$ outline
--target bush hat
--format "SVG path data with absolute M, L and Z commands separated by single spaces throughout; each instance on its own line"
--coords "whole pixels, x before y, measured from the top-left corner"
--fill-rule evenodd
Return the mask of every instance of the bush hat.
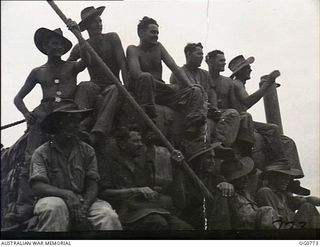
M 301 174 L 302 174 L 300 170 L 291 168 L 289 161 L 287 159 L 283 158 L 275 161 L 269 165 L 264 167 L 263 175 L 264 175 L 271 172 L 276 172 L 286 174 L 292 176 L 296 178 L 301 178 Z
M 64 51 L 63 54 L 64 54 L 70 50 L 72 46 L 72 44 L 68 39 L 64 37 L 61 29 L 59 28 L 58 28 L 54 30 L 50 30 L 42 27 L 43 28 L 40 28 L 35 32 L 34 39 L 35 44 L 39 50 L 43 53 L 47 55 L 47 52 L 43 45 L 46 43 L 48 43 L 51 38 L 54 37 L 59 38 L 62 42 L 64 47 Z
M 95 8 L 92 6 L 86 8 L 81 11 L 81 22 L 78 24 L 80 28 L 81 32 L 86 30 L 87 28 L 87 24 L 91 17 L 96 16 L 101 16 L 105 8 L 105 6 L 100 6 L 102 7 Z
M 251 157 L 244 157 L 240 159 L 240 160 L 235 158 L 226 160 L 221 163 L 220 173 L 224 176 L 227 181 L 231 181 L 249 174 L 253 169 L 254 167 L 254 163 Z
M 40 127 L 43 132 L 47 133 L 52 135 L 57 133 L 59 130 L 58 122 L 67 114 L 80 114 L 81 118 L 82 119 L 83 119 L 89 115 L 93 110 L 94 109 L 82 109 L 80 110 L 75 103 L 67 103 L 65 104 L 60 105 L 55 109 L 54 109 L 52 113 L 48 114 L 41 123 Z
M 246 66 L 252 64 L 255 60 L 255 58 L 254 57 L 250 57 L 246 59 L 245 59 L 243 55 L 238 55 L 240 56 L 237 56 L 230 61 L 228 67 L 232 72 L 232 74 L 230 76 L 231 79 L 234 75 L 236 73 Z

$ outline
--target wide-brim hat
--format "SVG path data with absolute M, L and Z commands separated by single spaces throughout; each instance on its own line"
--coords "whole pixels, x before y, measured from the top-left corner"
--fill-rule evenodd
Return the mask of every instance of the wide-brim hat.
M 39 50 L 43 53 L 47 55 L 47 52 L 43 45 L 46 43 L 53 37 L 59 38 L 62 42 L 64 47 L 64 51 L 63 54 L 64 54 L 70 50 L 72 46 L 72 44 L 68 39 L 64 37 L 61 29 L 59 28 L 58 28 L 54 30 L 50 30 L 46 28 L 40 28 L 35 32 L 34 39 L 35 44 Z
M 265 175 L 271 172 L 276 172 L 289 175 L 295 178 L 301 178 L 302 174 L 300 170 L 291 168 L 290 163 L 287 159 L 283 158 L 285 159 L 280 159 L 275 161 L 271 164 L 267 166 L 264 167 L 263 175 Z
M 44 132 L 52 135 L 57 133 L 59 131 L 59 127 L 58 123 L 62 117 L 63 117 L 67 114 L 80 114 L 81 119 L 83 119 L 89 115 L 93 110 L 94 109 L 79 109 L 77 105 L 74 103 L 67 103 L 60 105 L 55 109 L 54 109 L 52 113 L 48 114 L 41 123 L 41 130 Z
M 231 79 L 234 75 L 236 73 L 246 66 L 252 64 L 255 60 L 254 56 L 253 58 L 252 56 L 246 59 L 245 59 L 243 55 L 238 55 L 240 56 L 237 56 L 230 61 L 228 67 L 232 72 L 231 76 L 230 74 Z
M 87 29 L 87 25 L 88 19 L 89 21 L 92 16 L 101 16 L 105 8 L 105 6 L 100 6 L 102 7 L 95 8 L 92 6 L 86 8 L 81 11 L 81 20 L 78 25 L 79 25 L 81 31 L 85 31 Z
M 220 173 L 224 176 L 227 181 L 231 181 L 236 179 L 247 175 L 253 170 L 254 166 L 254 161 L 249 157 L 244 157 L 240 159 L 240 160 L 236 158 L 228 159 L 222 162 L 221 164 Z
M 211 151 L 218 146 L 221 145 L 221 142 L 215 142 L 217 143 L 212 143 L 214 144 L 204 146 L 198 145 L 199 148 L 192 153 L 188 158 L 187 156 L 187 161 L 189 162 L 203 154 Z

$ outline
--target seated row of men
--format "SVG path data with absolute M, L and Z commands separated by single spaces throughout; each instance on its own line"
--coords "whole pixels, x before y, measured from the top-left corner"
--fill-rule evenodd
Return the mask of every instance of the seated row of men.
M 89 43 L 117 78 L 121 69 L 124 84 L 150 118 L 157 123 L 158 115 L 156 105 L 168 106 L 181 114 L 183 120 L 178 139 L 172 140 L 176 148 L 182 151 L 174 151 L 171 158 L 173 169 L 172 182 L 166 190 L 155 185 L 147 149 L 155 138 L 145 126 L 140 126 L 140 130 L 127 128 L 117 129 L 117 117 L 126 104 L 126 99 L 114 82 L 85 49 L 81 39 L 71 52 L 68 61 L 63 61 L 60 57 L 71 49 L 72 43 L 63 36 L 61 30 L 38 29 L 35 34 L 35 43 L 38 49 L 49 57 L 47 63 L 32 70 L 24 85 L 15 98 L 15 104 L 27 119 L 29 132 L 25 161 L 30 167 L 30 183 L 33 193 L 39 198 L 34 208 L 34 213 L 37 217 L 37 231 L 65 231 L 82 227 L 98 230 L 118 230 L 122 229 L 151 230 L 203 228 L 203 209 L 207 203 L 206 216 L 209 220 L 209 229 L 229 228 L 243 228 L 247 229 L 279 227 L 279 217 L 286 223 L 296 217 L 296 222 L 305 222 L 309 228 L 317 224 L 316 209 L 309 205 L 319 205 L 319 197 L 295 198 L 296 207 L 304 206 L 295 217 L 284 197 L 278 197 L 273 191 L 285 191 L 290 180 L 302 174 L 292 168 L 284 154 L 277 126 L 253 122 L 247 110 L 259 100 L 275 82 L 277 72 L 261 77 L 260 88 L 250 96 L 244 87 L 251 74 L 250 64 L 254 62 L 253 56 L 247 59 L 240 55 L 231 60 L 229 67 L 235 80 L 220 75 L 226 64 L 223 52 L 216 50 L 206 56 L 209 72 L 199 68 L 203 59 L 203 48 L 201 44 L 190 43 L 185 47 L 186 63 L 181 69 L 158 40 L 159 30 L 157 22 L 145 16 L 138 25 L 139 46 L 129 46 L 125 57 L 120 39 L 116 33 L 102 34 L 101 16 L 105 7 L 88 7 L 82 11 L 79 25 L 69 19 L 68 27 L 74 32 L 88 31 Z M 269 168 L 262 175 L 270 182 L 270 188 L 261 188 L 257 194 L 257 204 L 252 196 L 253 186 L 248 184 L 248 176 L 253 179 L 258 175 L 251 158 L 255 129 L 262 135 L 266 143 Z M 210 202 L 203 203 L 203 197 L 184 175 L 179 164 L 185 156 L 195 172 L 217 198 L 214 203 Z M 43 93 L 41 104 L 32 112 L 28 111 L 22 99 L 34 88 L 40 82 Z M 106 140 L 110 140 L 112 133 L 117 133 L 115 157 L 106 157 L 105 146 Z M 91 80 L 77 85 L 76 75 L 87 67 Z M 173 73 L 168 84 L 162 81 L 162 60 Z M 216 123 L 208 145 L 205 141 L 208 117 Z M 231 207 L 232 216 L 218 211 Z M 79 131 L 90 146 L 77 138 Z M 277 176 L 285 181 L 279 188 L 279 179 L 272 181 Z M 99 172 L 96 158 L 94 148 L 99 156 Z M 217 166 L 216 158 L 224 161 Z M 170 197 L 164 196 L 165 192 L 170 192 Z M 48 143 L 48 133 L 51 137 Z M 142 138 L 146 140 L 142 145 Z

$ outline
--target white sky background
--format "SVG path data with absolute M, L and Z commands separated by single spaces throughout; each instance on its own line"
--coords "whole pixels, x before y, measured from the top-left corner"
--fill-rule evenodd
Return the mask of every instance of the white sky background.
M 81 10 L 88 6 L 107 6 L 102 16 L 105 32 L 118 32 L 125 50 L 128 45 L 139 43 L 136 31 L 138 22 L 144 16 L 154 17 L 160 26 L 159 40 L 167 49 L 178 65 L 183 65 L 185 61 L 183 49 L 187 42 L 203 42 L 205 52 L 217 49 L 224 51 L 228 62 L 237 55 L 254 56 L 256 60 L 252 67 L 252 79 L 247 82 L 247 89 L 251 94 L 257 89 L 260 76 L 278 68 L 282 74 L 278 81 L 282 85 L 278 90 L 284 133 L 295 140 L 306 177 L 301 181 L 304 186 L 311 189 L 314 195 L 320 195 L 319 174 L 319 0 L 209 0 L 209 5 L 207 0 L 156 0 L 126 0 L 124 1 L 60 1 L 56 2 L 67 17 L 79 22 Z M 39 51 L 34 44 L 33 37 L 36 30 L 41 27 L 52 29 L 60 27 L 63 31 L 65 36 L 75 44 L 77 40 L 51 8 L 46 1 L 1 1 L 1 125 L 7 124 L 22 119 L 22 115 L 13 104 L 13 99 L 23 84 L 30 71 L 46 62 L 46 56 Z M 26 125 L 22 124 L 1 132 L 1 142 L 6 146 L 12 145 L 24 132 Z M 39 104 L 42 97 L 40 87 L 39 85 L 24 99 L 30 111 Z M 257 121 L 265 121 L 264 109 L 262 100 L 249 111 Z M 89 78 L 85 70 L 78 78 L 79 82 Z M 164 80 L 168 81 L 170 74 L 165 68 Z M 224 75 L 229 76 L 231 72 L 226 68 Z M 203 62 L 202 68 L 207 69 L 207 65 Z M 67 59 L 69 53 L 62 58 Z M 87 33 L 82 34 L 87 38 Z

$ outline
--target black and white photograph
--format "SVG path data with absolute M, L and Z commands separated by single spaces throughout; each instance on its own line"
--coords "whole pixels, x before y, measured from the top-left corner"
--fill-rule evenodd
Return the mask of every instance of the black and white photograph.
M 319 0 L 117 0 L 95 1 L 8 1 L 1 1 L 1 239 L 14 240 L 30 239 L 91 240 L 163 239 L 254 240 L 317 240 L 320 236 L 320 192 L 319 123 L 320 43 Z M 312 241 L 307 245 L 317 245 L 318 241 Z

